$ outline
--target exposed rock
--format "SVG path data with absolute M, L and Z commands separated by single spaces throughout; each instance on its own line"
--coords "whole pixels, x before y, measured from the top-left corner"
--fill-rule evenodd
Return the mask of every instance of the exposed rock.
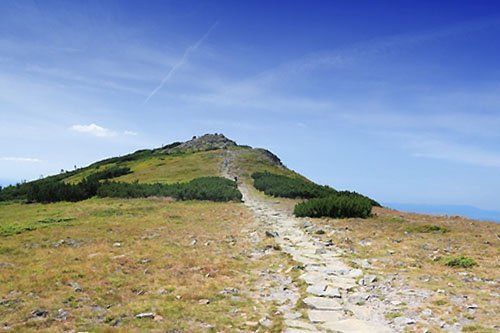
M 353 304 L 358 305 L 363 305 L 370 297 L 370 295 L 365 293 L 357 293 L 349 297 L 348 301 Z
M 284 319 L 293 320 L 297 319 L 302 317 L 302 314 L 298 312 L 288 312 L 284 314 Z
M 266 160 L 272 164 L 280 167 L 284 167 L 284 166 L 279 158 L 274 154 L 268 150 L 260 148 L 258 148 L 254 149 L 262 153 L 262 155 Z
M 360 241 L 359 244 L 363 246 L 368 246 L 372 245 L 372 242 L 374 242 L 370 239 L 364 239 Z
M 391 329 L 379 323 L 371 321 L 366 321 L 355 319 L 346 319 L 337 321 L 325 323 L 322 326 L 330 330 L 335 332 L 352 333 L 389 333 L 393 331 Z
M 324 254 L 326 253 L 326 249 L 322 247 L 319 248 L 315 250 L 315 254 Z
M 271 328 L 273 326 L 273 322 L 269 319 L 266 317 L 261 319 L 260 318 L 259 323 L 260 325 L 266 328 Z
M 158 288 L 157 294 L 162 295 L 168 294 L 168 291 L 164 288 L 160 288 L 159 290 Z
M 356 259 L 352 260 L 355 264 L 363 268 L 371 268 L 372 265 L 371 264 L 368 259 Z
M 69 313 L 63 309 L 61 308 L 62 309 L 58 309 L 58 313 L 56 319 L 62 321 L 66 321 L 69 315 Z
M 360 269 L 353 269 L 349 270 L 349 271 L 347 275 L 351 277 L 359 277 L 363 275 L 363 271 Z
M 366 275 L 365 277 L 358 281 L 361 286 L 367 286 L 371 285 L 375 282 L 377 281 L 377 277 L 374 275 Z
M 331 311 L 342 310 L 343 308 L 341 304 L 338 300 L 331 298 L 318 297 L 310 296 L 312 297 L 308 297 L 303 300 L 306 305 L 311 309 L 320 310 L 326 310 Z
M 83 290 L 80 285 L 76 282 L 70 282 L 69 285 L 75 292 L 82 292 Z
M 319 284 L 311 285 L 307 288 L 307 292 L 316 296 L 325 297 L 337 298 L 341 298 L 341 295 L 339 289 L 321 283 Z
M 37 317 L 39 318 L 43 317 L 47 317 L 49 313 L 47 310 L 41 309 L 37 309 L 33 311 L 32 310 L 31 314 L 33 317 Z
M 155 317 L 155 313 L 151 312 L 147 312 L 143 313 L 140 313 L 135 316 L 138 319 L 154 319 Z
M 252 327 L 256 327 L 260 324 L 258 322 L 252 321 L 248 321 L 244 323 L 246 325 L 244 326 Z
M 236 288 L 226 287 L 228 288 L 224 288 L 220 293 L 220 294 L 225 295 L 236 295 L 240 293 L 240 291 Z
M 267 237 L 274 238 L 279 236 L 278 232 L 274 231 L 266 231 L 265 234 Z
M 407 325 L 411 325 L 416 323 L 416 321 L 410 318 L 404 317 L 398 317 L 394 319 L 394 324 L 400 326 Z
M 434 314 L 433 313 L 431 309 L 427 309 L 423 310 L 421 314 L 426 317 L 430 317 Z
M 200 137 L 194 137 L 190 140 L 180 144 L 167 147 L 160 151 L 163 153 L 167 153 L 192 152 L 205 151 L 219 149 L 225 149 L 229 147 L 236 146 L 236 142 L 233 141 L 227 138 L 222 134 L 206 134 Z
M 309 310 L 308 313 L 309 318 L 312 323 L 322 323 L 330 321 L 337 321 L 342 319 L 344 315 L 343 316 L 343 311 L 331 311 L 313 310 Z
M 313 227 L 314 225 L 309 221 L 307 221 L 303 223 L 303 228 L 307 229 Z

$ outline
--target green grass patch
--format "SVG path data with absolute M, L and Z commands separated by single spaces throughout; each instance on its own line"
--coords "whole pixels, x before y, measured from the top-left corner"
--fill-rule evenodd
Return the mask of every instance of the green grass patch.
M 67 222 L 72 220 L 75 218 L 46 218 L 33 222 L 21 223 L 17 222 L 9 223 L 4 223 L 0 224 L 0 236 L 4 237 L 11 236 L 38 229 L 39 228 L 46 227 L 52 224 L 58 224 Z
M 448 228 L 434 224 L 420 224 L 418 225 L 414 225 L 407 228 L 408 233 L 409 232 L 418 233 L 431 233 L 442 234 L 446 233 L 450 231 Z
M 433 303 L 438 306 L 443 306 L 447 304 L 448 304 L 447 300 L 443 299 L 440 299 L 433 302 Z
M 396 312 L 390 312 L 385 314 L 385 318 L 388 320 L 394 319 L 402 316 L 403 314 L 400 312 L 394 311 Z
M 477 263 L 474 259 L 461 255 L 463 256 L 452 257 L 445 260 L 445 264 L 450 267 L 463 268 L 469 268 L 477 265 Z

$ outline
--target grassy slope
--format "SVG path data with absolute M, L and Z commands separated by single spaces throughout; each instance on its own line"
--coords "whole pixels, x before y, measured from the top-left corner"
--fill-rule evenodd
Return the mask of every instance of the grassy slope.
M 137 181 L 141 183 L 165 183 L 186 182 L 198 177 L 209 176 L 219 176 L 221 164 L 227 151 L 225 150 L 213 150 L 201 152 L 180 154 L 176 155 L 156 154 L 147 155 L 137 160 L 115 163 L 117 162 L 103 163 L 99 162 L 85 168 L 65 180 L 70 183 L 77 183 L 94 172 L 117 166 L 130 168 L 132 173 L 113 179 L 114 181 L 131 182 Z M 237 152 L 235 164 L 238 166 L 241 177 L 249 179 L 252 173 L 258 171 L 268 171 L 274 173 L 298 178 L 305 179 L 302 175 L 287 169 L 272 165 L 262 152 L 258 150 L 241 147 L 235 147 L 230 149 Z
M 167 183 L 184 182 L 189 181 L 195 178 L 206 176 L 218 176 L 219 166 L 222 160 L 220 150 L 193 153 L 189 153 L 177 155 L 169 155 L 161 154 L 149 156 L 139 160 L 123 162 L 119 164 L 115 163 L 110 163 L 86 168 L 77 174 L 68 178 L 66 181 L 70 183 L 76 183 L 94 172 L 118 165 L 121 167 L 129 167 L 133 173 L 113 179 L 117 181 L 129 182 L 138 181 L 141 183 Z
M 276 165 L 270 164 L 261 151 L 253 149 L 239 148 L 233 148 L 237 153 L 235 163 L 240 174 L 244 178 L 251 181 L 250 177 L 252 173 L 257 172 L 263 172 L 267 171 L 276 174 L 283 175 L 296 178 L 307 179 L 301 175 L 293 171 L 286 168 L 282 168 Z
M 486 333 L 496 332 L 492 327 L 498 324 L 498 315 L 500 308 L 498 301 L 498 278 L 500 270 L 500 224 L 466 219 L 458 217 L 446 217 L 407 213 L 374 207 L 374 217 L 366 219 L 341 219 L 321 218 L 309 219 L 319 226 L 327 226 L 334 229 L 322 235 L 316 235 L 326 241 L 331 240 L 345 251 L 345 257 L 347 261 L 355 259 L 370 259 L 373 264 L 373 269 L 363 269 L 366 274 L 374 274 L 382 278 L 394 274 L 399 277 L 395 283 L 402 288 L 418 288 L 429 290 L 432 296 L 419 308 L 415 308 L 410 304 L 402 304 L 396 307 L 393 313 L 395 316 L 420 312 L 425 309 L 431 309 L 434 316 L 451 325 L 456 321 L 465 320 L 471 322 L 464 327 L 470 331 Z M 463 255 L 475 259 L 479 266 L 466 269 L 445 266 L 445 259 Z M 279 203 L 287 209 L 291 211 L 298 200 L 265 197 L 274 203 Z M 423 233 L 420 228 L 424 225 L 435 225 L 449 229 L 447 233 Z M 473 311 L 467 310 L 467 305 L 477 304 L 478 308 Z M 446 332 L 437 326 L 431 328 L 431 332 Z M 364 240 L 370 244 L 364 246 L 359 243 Z M 418 322 L 416 327 L 423 330 Z M 414 331 L 414 326 L 408 331 Z
M 152 198 L 132 200 L 110 199 L 93 199 L 76 203 L 36 204 L 0 203 L 0 282 L 0 325 L 9 325 L 20 331 L 60 331 L 64 329 L 123 332 L 178 329 L 192 332 L 205 331 L 210 324 L 218 331 L 224 328 L 251 332 L 256 328 L 246 326 L 244 322 L 255 322 L 272 311 L 272 304 L 263 303 L 254 297 L 252 289 L 258 287 L 259 271 L 287 263 L 289 259 L 278 254 L 268 255 L 256 261 L 250 260 L 246 254 L 254 248 L 242 232 L 242 228 L 252 228 L 254 223 L 249 213 L 242 205 L 234 203 L 176 202 L 165 199 Z M 119 165 L 130 167 L 133 173 L 114 179 L 120 181 L 158 182 L 167 183 L 188 181 L 197 177 L 218 175 L 225 151 L 218 150 L 180 155 L 152 155 L 134 161 L 101 163 L 83 169 L 65 181 L 75 183 L 96 171 Z M 265 170 L 286 174 L 299 175 L 269 165 L 261 158 L 261 152 L 237 148 L 244 152 L 243 166 L 248 173 Z M 138 320 L 134 314 L 152 311 L 158 315 L 159 320 Z M 243 291 L 238 297 L 224 296 L 219 293 L 225 287 L 237 288 Z M 38 309 L 48 310 L 48 317 L 40 319 L 33 318 L 31 312 Z M 67 321 L 57 320 L 57 312 L 60 308 L 70 313 Z M 84 291 L 76 292 L 70 284 L 77 282 Z M 199 304 L 200 299 L 210 299 L 210 304 Z M 279 331 L 279 320 L 275 319 L 277 325 L 275 329 Z M 111 326 L 118 321 L 119 327 Z
M 237 297 L 220 295 L 220 291 L 227 286 L 248 291 L 258 278 L 256 271 L 276 266 L 286 260 L 278 254 L 264 257 L 257 261 L 252 261 L 244 254 L 253 247 L 242 234 L 242 227 L 251 228 L 254 222 L 240 203 L 176 202 L 156 198 L 131 200 L 93 199 L 77 203 L 38 204 L 22 205 L 13 203 L 0 205 L 0 224 L 4 227 L 9 224 L 33 224 L 33 221 L 68 218 L 73 220 L 45 224 L 34 230 L 10 236 L 0 236 L 0 325 L 10 325 L 20 331 L 59 331 L 66 329 L 126 332 L 177 329 L 201 333 L 211 324 L 218 331 L 232 327 L 232 330 L 254 331 L 245 325 L 245 321 L 256 321 L 271 310 L 256 300 L 251 293 L 244 292 Z M 135 318 L 136 313 L 153 311 L 159 316 L 154 320 Z M 30 313 L 37 309 L 48 310 L 47 318 L 34 319 Z M 58 308 L 69 312 L 68 321 L 56 321 Z M 84 291 L 76 292 L 70 283 L 78 283 Z M 210 299 L 210 304 L 199 304 L 200 299 Z M 115 328 L 111 326 L 117 322 L 121 325 Z

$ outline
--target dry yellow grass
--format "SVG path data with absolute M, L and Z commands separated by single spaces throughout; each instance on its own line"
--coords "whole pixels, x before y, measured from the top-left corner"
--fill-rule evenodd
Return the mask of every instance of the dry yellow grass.
M 250 260 L 246 254 L 253 248 L 242 229 L 253 226 L 253 219 L 240 203 L 178 202 L 162 198 L 135 200 L 92 199 L 78 203 L 61 203 L 45 205 L 0 204 L 0 224 L 4 226 L 9 223 L 28 224 L 41 220 L 62 221 L 44 224 L 35 230 L 22 232 L 16 235 L 0 237 L 0 324 L 15 331 L 59 331 L 73 329 L 87 331 L 125 332 L 181 330 L 187 332 L 199 332 L 208 330 L 232 332 L 237 331 L 248 332 L 256 330 L 244 325 L 248 321 L 257 321 L 265 314 L 271 313 L 272 305 L 261 302 L 250 291 L 257 280 L 259 270 L 278 265 L 287 260 L 278 254 L 268 255 L 257 261 Z M 144 312 L 155 312 L 155 319 L 136 319 L 135 315 Z M 223 288 L 236 288 L 242 292 L 237 295 L 221 295 Z M 31 313 L 37 310 L 47 311 L 46 315 L 36 317 Z M 61 320 L 59 310 L 67 312 L 67 320 Z M 275 330 L 279 330 L 279 320 L 277 320 Z
M 412 288 L 430 291 L 430 296 L 414 311 L 418 312 L 425 309 L 431 309 L 434 316 L 449 324 L 459 321 L 471 321 L 464 329 L 479 332 L 493 332 L 492 327 L 499 324 L 500 305 L 498 301 L 500 262 L 500 224 L 469 220 L 457 217 L 443 217 L 406 213 L 380 208 L 374 208 L 375 217 L 367 219 L 312 219 L 317 225 L 333 227 L 333 231 L 320 236 L 325 240 L 332 239 L 336 245 L 345 250 L 347 260 L 358 259 L 370 259 L 373 263 L 373 267 L 364 271 L 382 277 L 392 274 L 397 274 L 396 287 Z M 446 259 L 462 255 L 474 259 L 478 265 L 467 269 L 449 267 L 445 265 Z M 429 225 L 438 226 L 448 232 L 426 232 Z M 430 327 L 432 332 L 441 332 L 440 326 Z M 402 304 L 402 312 L 413 305 Z M 477 309 L 469 310 L 468 306 L 477 305 Z M 417 322 L 416 329 L 421 326 Z

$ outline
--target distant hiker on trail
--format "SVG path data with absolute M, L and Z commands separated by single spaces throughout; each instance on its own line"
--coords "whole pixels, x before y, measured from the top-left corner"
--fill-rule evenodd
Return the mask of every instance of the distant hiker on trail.
M 235 175 L 234 180 L 237 184 L 238 180 L 238 177 L 236 176 Z

